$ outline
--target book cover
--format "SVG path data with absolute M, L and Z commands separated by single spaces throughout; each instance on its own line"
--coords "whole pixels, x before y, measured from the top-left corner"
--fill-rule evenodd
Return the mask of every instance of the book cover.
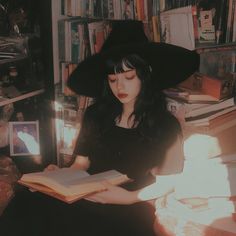
M 230 97 L 232 98 L 225 99 L 214 104 L 209 104 L 204 106 L 200 106 L 195 109 L 190 110 L 185 113 L 185 117 L 192 117 L 196 116 L 213 111 L 221 110 L 222 109 L 236 105 L 235 104 L 235 99 L 234 97 Z
M 65 55 L 65 42 L 66 44 L 65 33 L 66 33 L 65 30 L 66 21 L 65 20 L 61 20 L 59 21 L 58 22 L 58 47 L 59 59 L 61 60 L 65 60 L 66 56 Z
M 153 32 L 153 36 L 154 42 L 160 42 L 160 27 L 159 29 L 160 24 L 159 17 L 157 16 L 152 16 L 152 22 Z
M 80 48 L 83 46 L 79 43 L 81 42 L 79 31 L 79 24 L 81 24 L 81 21 L 77 20 L 73 21 L 70 21 L 70 26 L 71 32 L 70 30 L 71 38 L 70 36 L 71 40 L 71 61 L 75 63 L 78 63 L 80 60 L 79 56 L 80 54 Z
M 188 114 L 197 110 L 201 108 L 210 106 L 212 104 L 196 103 L 187 103 L 183 101 L 178 100 L 168 97 L 167 98 L 167 108 L 180 122 L 184 124 L 185 122 L 185 117 L 187 117 L 187 113 Z
M 214 13 L 211 8 L 210 10 L 201 10 L 199 13 L 199 33 L 199 42 L 202 43 L 214 43 L 215 41 L 215 27 L 213 21 L 213 15 Z
M 186 126 L 185 129 L 188 129 L 188 133 L 190 131 L 193 133 L 199 133 L 209 135 L 216 135 L 224 131 L 225 130 L 227 130 L 236 126 L 236 111 L 231 111 L 233 112 L 230 112 L 215 118 L 214 119 L 207 122 L 203 122 L 198 124 L 191 124 Z
M 89 175 L 86 171 L 78 170 L 70 168 L 64 168 L 53 171 L 47 171 L 39 172 L 24 174 L 18 182 L 23 185 L 46 194 L 53 196 L 68 203 L 71 203 L 84 197 L 89 194 L 105 190 L 105 186 L 101 182 L 106 181 L 114 185 L 118 185 L 126 182 L 130 180 L 128 177 L 115 170 L 111 170 L 92 175 Z
M 96 22 L 92 22 L 88 23 L 89 38 L 90 44 L 91 54 L 94 54 L 99 52 L 104 42 L 107 35 L 106 30 L 106 22 L 104 21 L 98 21 Z
M 162 41 L 168 43 L 183 47 L 188 49 L 191 50 L 195 49 L 195 41 L 194 30 L 193 21 L 192 10 L 192 6 L 185 6 L 187 7 L 183 7 L 166 11 L 160 13 L 161 31 L 161 37 Z
M 235 82 L 236 81 L 232 78 L 224 78 L 226 79 L 220 78 L 222 79 L 215 77 L 211 76 L 200 73 L 195 73 L 195 74 L 179 84 L 179 88 L 186 89 L 190 92 L 190 96 L 192 94 L 197 94 L 197 92 L 212 96 L 218 100 L 228 97 L 232 95 Z
M 217 111 L 213 111 L 203 114 L 193 117 L 190 117 L 186 118 L 186 123 L 191 124 L 197 124 L 208 122 L 213 119 L 217 117 L 219 117 L 223 115 L 233 111 L 236 110 L 236 106 L 232 106 L 232 107 L 225 108 Z
M 228 1 L 226 0 L 218 0 L 220 1 L 215 1 L 217 2 L 216 7 L 216 44 L 225 43 L 226 35 L 227 24 L 228 12 Z

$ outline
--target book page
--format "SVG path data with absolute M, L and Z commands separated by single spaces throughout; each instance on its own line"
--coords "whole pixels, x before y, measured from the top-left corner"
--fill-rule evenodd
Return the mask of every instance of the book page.
M 24 182 L 27 183 L 31 183 L 43 185 L 47 187 L 52 189 L 58 193 L 65 196 L 72 196 L 91 193 L 96 191 L 105 190 L 105 188 L 101 182 L 104 181 L 108 181 L 112 184 L 117 185 L 125 182 L 129 180 L 127 176 L 120 173 L 120 172 L 113 170 L 107 171 L 93 175 L 89 175 L 87 172 L 79 170 L 68 168 L 64 168 L 53 171 L 24 174 L 21 179 L 20 183 Z
M 88 176 L 90 175 L 86 172 L 81 170 L 77 170 L 69 168 L 63 168 L 53 171 L 47 171 L 35 173 L 24 174 L 21 179 L 21 181 L 27 182 L 36 183 L 47 186 L 48 187 L 58 192 L 58 193 L 68 195 L 66 194 L 71 194 L 69 189 L 72 182 Z

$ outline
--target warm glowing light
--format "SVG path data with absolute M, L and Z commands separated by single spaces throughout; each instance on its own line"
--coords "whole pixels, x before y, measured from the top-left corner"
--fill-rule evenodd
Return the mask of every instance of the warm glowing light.
M 54 103 L 54 107 L 55 111 L 61 111 L 63 109 L 63 105 L 60 103 L 56 101 Z
M 75 127 L 71 125 L 65 125 L 64 128 L 64 137 L 63 142 L 64 140 L 64 146 L 69 147 L 70 147 L 74 146 L 76 137 L 77 137 L 79 127 Z
M 193 134 L 184 141 L 184 154 L 186 159 L 206 159 L 210 157 L 220 155 L 221 153 L 221 149 L 217 138 L 208 135 L 202 134 Z
M 57 142 L 58 144 L 61 140 L 63 135 L 63 129 L 64 123 L 62 119 L 60 119 L 56 118 L 55 121 L 56 136 Z
M 236 189 L 232 185 L 233 179 L 230 179 L 229 172 L 236 169 L 234 167 L 213 162 L 212 164 L 211 160 L 205 161 L 194 161 L 185 161 L 184 171 L 176 185 L 176 190 L 175 195 L 177 199 L 192 198 L 196 197 L 207 198 L 214 196 L 217 197 L 228 197 L 236 193 Z
M 23 141 L 29 152 L 30 153 L 36 155 L 38 155 L 40 153 L 39 148 L 39 144 L 32 135 L 29 134 L 21 131 L 17 132 L 18 139 L 19 138 Z
M 157 176 L 156 178 L 156 182 L 142 189 L 143 190 L 139 192 L 138 197 L 139 199 L 144 201 L 146 200 L 150 200 L 150 199 L 162 197 L 174 191 L 174 188 L 177 182 L 180 177 L 178 177 L 182 174 L 176 174 L 174 175 L 169 175 Z
M 234 181 L 236 174 L 236 166 L 232 156 L 230 160 L 231 162 L 227 164 L 222 163 L 221 149 L 217 138 L 202 134 L 194 134 L 185 140 L 184 145 L 184 150 L 185 160 L 183 173 L 178 175 L 178 178 L 173 179 L 173 191 L 162 198 L 156 199 L 156 214 L 159 222 L 166 230 L 177 236 L 188 235 L 189 222 L 205 225 L 209 225 L 216 228 L 223 229 L 229 224 L 228 228 L 234 233 L 236 233 L 235 225 L 231 219 L 232 212 L 235 212 L 235 205 L 232 201 L 228 201 L 229 197 L 236 195 L 236 187 Z M 171 178 L 161 179 L 157 178 L 155 188 L 151 190 L 142 192 L 140 194 L 140 198 L 145 199 L 149 195 L 153 195 L 161 189 L 166 190 L 171 187 Z M 210 158 L 214 156 L 216 158 Z
M 156 204 L 156 214 L 160 223 L 173 232 L 176 236 L 186 235 L 190 234 L 186 234 L 187 228 L 187 223 L 192 221 L 193 222 L 205 225 L 210 225 L 216 228 L 222 228 L 223 230 L 224 224 L 226 219 L 231 217 L 231 213 L 228 209 L 218 208 L 205 208 L 200 210 L 196 209 L 189 209 L 186 205 L 175 199 L 175 194 L 170 194 L 167 198 L 165 207 L 157 207 L 161 204 Z M 169 224 L 168 219 L 172 219 L 171 218 L 176 220 L 172 221 L 172 225 Z M 229 221 L 228 224 L 232 222 L 233 221 Z

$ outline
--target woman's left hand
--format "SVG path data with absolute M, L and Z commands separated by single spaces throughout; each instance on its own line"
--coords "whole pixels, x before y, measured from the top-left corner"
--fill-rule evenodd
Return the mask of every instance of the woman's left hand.
M 128 191 L 121 187 L 116 186 L 112 185 L 107 182 L 104 182 L 103 184 L 106 188 L 106 190 L 101 192 L 90 195 L 88 197 L 84 198 L 89 201 L 105 204 L 114 204 L 127 205 L 132 204 L 138 201 L 137 197 L 137 193 L 135 192 Z

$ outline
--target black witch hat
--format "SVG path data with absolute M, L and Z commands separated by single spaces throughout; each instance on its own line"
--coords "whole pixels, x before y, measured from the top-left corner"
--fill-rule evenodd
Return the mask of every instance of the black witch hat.
M 127 55 L 134 54 L 138 55 L 147 62 L 152 70 L 152 74 L 153 88 L 159 90 L 165 89 L 176 85 L 186 79 L 198 69 L 199 65 L 199 54 L 193 51 L 177 46 L 164 43 L 160 43 L 150 42 L 147 38 L 143 30 L 142 22 L 138 21 L 133 21 L 117 21 L 113 22 L 112 30 L 109 35 L 99 53 L 98 53 L 87 58 L 80 63 L 68 79 L 68 85 L 72 90 L 78 94 L 93 97 L 99 97 L 102 93 L 104 81 L 107 77 L 106 62 L 109 58 L 122 58 Z

